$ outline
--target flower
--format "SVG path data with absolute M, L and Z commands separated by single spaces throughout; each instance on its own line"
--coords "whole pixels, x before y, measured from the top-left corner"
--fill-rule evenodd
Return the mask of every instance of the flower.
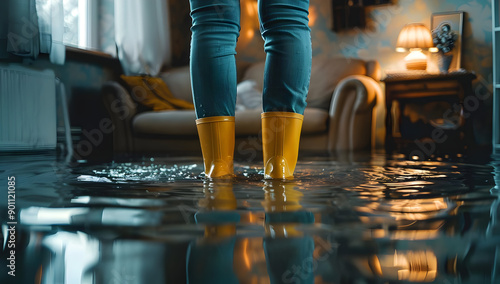
M 449 24 L 445 23 L 440 26 L 440 28 L 435 29 L 432 34 L 434 46 L 438 48 L 439 51 L 443 53 L 447 53 L 451 51 L 455 47 L 455 43 L 458 37 L 456 33 L 452 31 L 451 32 L 451 28 Z

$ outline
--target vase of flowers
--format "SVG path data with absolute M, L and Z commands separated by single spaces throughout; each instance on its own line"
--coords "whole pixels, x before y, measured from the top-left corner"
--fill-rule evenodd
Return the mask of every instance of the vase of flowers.
M 451 30 L 451 26 L 449 24 L 445 23 L 438 28 L 434 30 L 432 34 L 434 46 L 438 49 L 438 66 L 441 73 L 447 73 L 452 61 L 453 57 L 452 50 L 454 49 L 456 41 L 458 37 L 456 33 Z

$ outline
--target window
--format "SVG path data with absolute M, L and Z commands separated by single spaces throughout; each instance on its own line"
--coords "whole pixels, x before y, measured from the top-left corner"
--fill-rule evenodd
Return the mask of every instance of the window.
M 64 44 L 85 49 L 98 49 L 98 42 L 97 38 L 98 28 L 97 30 L 98 19 L 97 14 L 98 10 L 96 5 L 97 1 L 89 0 L 63 0 L 64 20 L 64 29 L 63 40 Z
M 79 20 L 78 14 L 79 10 L 78 4 L 78 0 L 67 0 L 63 2 L 64 6 L 64 31 L 63 40 L 65 44 L 77 46 L 79 45 L 78 37 L 79 33 L 79 24 L 78 20 Z
M 41 42 L 50 47 L 50 42 L 52 41 L 83 49 L 100 51 L 115 56 L 116 50 L 114 28 L 114 0 L 35 0 L 36 4 L 41 36 Z M 46 50 L 42 52 L 48 53 Z

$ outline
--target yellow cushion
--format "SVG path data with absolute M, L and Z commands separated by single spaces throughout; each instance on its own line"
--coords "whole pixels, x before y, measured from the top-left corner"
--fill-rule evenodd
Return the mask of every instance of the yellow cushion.
M 161 78 L 146 76 L 129 76 L 121 75 L 121 79 L 128 85 L 132 99 L 138 103 L 147 107 L 151 108 L 155 111 L 183 109 L 194 109 L 193 104 L 184 100 L 180 99 L 174 97 L 166 84 Z

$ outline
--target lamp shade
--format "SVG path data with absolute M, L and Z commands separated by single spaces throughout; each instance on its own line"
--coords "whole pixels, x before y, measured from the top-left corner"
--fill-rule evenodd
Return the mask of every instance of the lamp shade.
M 433 47 L 433 43 L 431 34 L 428 28 L 423 25 L 424 24 L 418 23 L 412 23 L 404 26 L 399 35 L 397 41 L 397 49 L 409 49 L 416 48 L 425 49 Z

